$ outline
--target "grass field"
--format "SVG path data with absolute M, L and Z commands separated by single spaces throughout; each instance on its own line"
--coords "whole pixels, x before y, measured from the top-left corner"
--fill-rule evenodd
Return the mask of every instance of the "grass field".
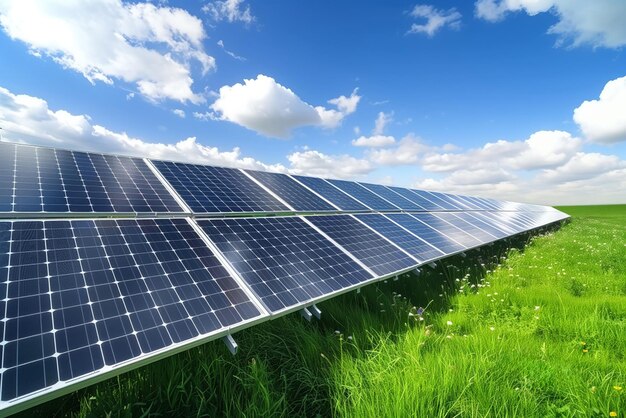
M 522 251 L 524 240 L 510 243 L 520 249 L 509 249 L 501 243 L 443 262 L 435 269 L 424 269 L 423 274 L 370 286 L 321 304 L 323 320 L 308 323 L 295 314 L 237 333 L 240 352 L 233 357 L 218 340 L 24 412 L 24 415 L 127 416 L 155 415 L 166 416 L 389 416 L 470 417 L 497 416 L 552 417 L 626 416 L 626 206 L 560 207 L 574 218 L 558 232 L 533 238 Z

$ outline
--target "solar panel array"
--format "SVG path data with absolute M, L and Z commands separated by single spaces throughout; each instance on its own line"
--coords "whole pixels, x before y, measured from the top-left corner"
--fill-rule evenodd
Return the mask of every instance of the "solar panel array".
M 360 286 L 411 270 L 426 263 L 562 220 L 568 216 L 548 207 L 372 184 L 81 152 L 0 142 L 0 355 L 0 414 L 14 412 L 117 373 L 283 314 L 303 308 Z

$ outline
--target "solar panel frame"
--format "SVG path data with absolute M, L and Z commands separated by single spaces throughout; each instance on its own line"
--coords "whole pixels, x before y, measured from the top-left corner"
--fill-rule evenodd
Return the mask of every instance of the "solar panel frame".
M 239 218 L 211 218 L 197 219 L 196 222 L 216 248 L 221 252 L 230 265 L 271 315 L 286 314 L 364 285 L 377 277 L 342 248 L 311 226 L 304 216 L 273 216 L 271 217 Z M 349 277 L 340 275 L 336 278 L 328 274 L 326 262 L 329 257 L 338 257 L 341 261 L 341 266 L 335 267 L 341 273 L 347 273 L 355 277 Z M 331 291 L 307 297 L 302 293 L 315 292 L 320 289 L 311 289 L 320 285 L 327 287 L 336 287 Z M 276 252 L 276 248 L 289 247 L 289 251 L 285 253 Z M 265 248 L 258 247 L 264 240 L 269 242 Z M 263 230 L 270 234 L 268 239 L 259 232 Z M 316 276 L 322 283 L 314 281 Z M 331 279 L 337 282 L 328 284 Z M 293 280 L 290 274 L 298 278 Z
M 266 320 L 269 316 L 236 280 L 220 263 L 198 234 L 193 235 L 193 221 L 187 218 L 157 219 L 95 219 L 15 220 L 0 221 L 0 279 L 5 279 L 0 284 L 5 296 L 13 295 L 8 304 L 2 299 L 2 313 L 8 318 L 0 324 L 2 372 L 0 376 L 0 412 L 17 412 L 39 403 L 228 334 Z M 218 327 L 199 329 L 195 337 L 175 339 L 170 330 L 170 343 L 160 347 L 146 349 L 139 336 L 143 331 L 150 332 L 156 328 L 138 328 L 138 324 L 152 321 L 148 316 L 132 317 L 153 309 L 163 316 L 169 304 L 159 303 L 177 293 L 179 302 L 171 302 L 183 306 L 188 317 L 181 317 L 185 322 L 205 314 L 195 300 L 202 297 L 217 315 L 222 306 L 208 289 L 219 292 L 237 291 L 236 300 L 244 296 L 246 316 L 233 321 L 229 314 L 223 317 L 214 316 Z M 28 359 L 24 366 L 45 360 L 49 371 L 57 376 L 55 381 L 47 381 L 45 386 L 21 393 L 7 393 L 8 378 L 15 369 L 18 352 L 12 347 L 14 340 L 47 336 L 51 331 L 47 344 L 47 354 L 54 349 L 54 357 L 41 352 L 33 359 Z M 139 303 L 127 292 L 132 282 L 141 283 L 159 277 L 159 273 L 142 271 L 140 279 L 129 279 L 130 269 L 150 265 L 138 260 L 145 255 L 150 257 L 151 265 L 159 267 L 172 286 L 156 281 L 152 284 L 159 287 L 143 295 L 151 299 L 155 307 L 132 309 L 130 304 Z M 109 361 L 104 347 L 107 343 L 132 336 L 123 330 L 133 330 L 136 354 L 107 366 L 114 352 L 110 350 Z M 62 361 L 69 367 L 68 358 L 87 348 L 93 362 L 97 359 L 95 352 L 100 350 L 101 360 L 92 366 L 94 370 L 77 374 L 71 367 L 69 374 L 61 375 Z M 36 322 L 47 327 L 24 335 Z M 199 272 L 190 283 L 183 276 L 192 277 L 192 272 Z M 129 228 L 140 233 L 125 235 Z M 203 291 L 198 286 L 214 283 Z M 210 325 L 207 318 L 197 324 Z M 12 269 L 19 269 L 17 277 L 11 273 Z M 42 317 L 34 322 L 28 320 L 34 316 Z M 168 243 L 169 249 L 164 248 L 160 243 Z M 229 279 L 222 285 L 220 277 Z M 35 261 L 21 266 L 19 262 Z M 35 270 L 28 266 L 44 266 Z M 195 291 L 189 291 L 194 286 L 199 288 Z M 123 347 L 116 343 L 116 350 Z
M 294 211 L 243 171 L 235 168 L 212 166 L 171 161 L 151 159 L 151 162 L 180 198 L 191 210 L 194 215 L 203 216 L 210 216 L 223 214 L 238 215 L 251 215 L 279 213 L 288 213 Z
M 410 211 L 417 211 L 423 208 L 412 201 L 397 193 L 395 191 L 384 185 L 373 184 L 361 182 L 357 183 L 362 186 L 391 203 L 399 208 L 403 210 Z
M 328 201 L 342 211 L 363 212 L 368 212 L 372 210 L 323 178 L 294 175 L 290 175 L 293 179 Z
M 394 243 L 368 226 L 349 214 L 339 214 L 337 215 L 314 215 L 306 217 L 308 221 L 337 243 L 354 257 L 364 264 L 378 276 L 392 276 L 415 268 L 419 265 L 419 261 Z M 376 253 L 372 253 L 368 246 L 377 241 Z M 395 260 L 386 259 L 394 254 Z
M 395 205 L 366 188 L 355 182 L 333 179 L 325 179 L 330 183 L 362 204 L 375 211 L 401 211 L 401 209 Z
M 302 185 L 288 175 L 280 173 L 274 173 L 250 170 L 243 170 L 246 174 L 252 177 L 287 204 L 296 212 L 327 212 L 331 213 L 339 211 L 337 208 L 318 195 Z

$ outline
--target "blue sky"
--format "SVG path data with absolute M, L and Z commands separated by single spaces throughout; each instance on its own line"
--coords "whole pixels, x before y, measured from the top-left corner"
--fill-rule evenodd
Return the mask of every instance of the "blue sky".
M 161 2 L 0 0 L 0 123 L 3 139 L 83 150 L 91 150 L 339 178 L 345 178 L 547 204 L 626 203 L 626 18 L 626 2 L 621 0 L 494 0 L 419 2 L 382 2 L 332 1 L 302 2 L 237 0 L 193 2 L 165 1 Z

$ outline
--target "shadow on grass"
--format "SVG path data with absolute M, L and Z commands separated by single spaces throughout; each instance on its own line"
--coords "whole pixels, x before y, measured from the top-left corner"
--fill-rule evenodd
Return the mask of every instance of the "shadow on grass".
M 532 235 L 524 234 L 442 260 L 433 267 L 424 266 L 419 274 L 413 273 L 367 286 L 359 292 L 351 292 L 318 304 L 323 313 L 321 321 L 313 320 L 310 324 L 294 313 L 240 332 L 234 335 L 239 345 L 239 353 L 232 357 L 221 341 L 214 341 L 141 368 L 137 369 L 24 412 L 20 416 L 306 416 L 332 416 L 334 412 L 331 380 L 332 366 L 340 357 L 371 349 L 381 338 L 393 339 L 419 323 L 419 316 L 437 315 L 450 309 L 449 299 L 463 286 L 468 292 L 478 289 L 488 273 L 513 249 L 522 252 Z

